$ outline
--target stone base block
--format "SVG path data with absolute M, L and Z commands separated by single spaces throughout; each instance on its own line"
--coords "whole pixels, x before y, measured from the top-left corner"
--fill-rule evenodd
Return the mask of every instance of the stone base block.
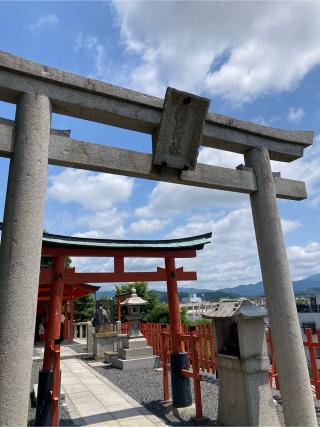
M 196 413 L 195 404 L 193 403 L 192 405 L 185 407 L 181 408 L 177 408 L 173 406 L 172 401 L 166 401 L 168 402 L 163 402 L 163 406 L 165 407 L 165 413 L 168 414 L 179 420 L 183 420 L 185 421 L 192 420 L 195 426 L 196 425 L 204 425 L 204 426 L 208 425 L 209 419 L 206 417 L 198 418 L 196 417 Z
M 139 348 L 128 349 L 126 348 L 119 349 L 118 354 L 120 359 L 130 359 L 143 358 L 153 356 L 153 351 L 152 347 L 148 346 L 147 347 Z
M 93 356 L 96 358 L 104 358 L 104 353 L 107 352 L 111 351 L 112 352 L 117 350 L 117 339 L 116 334 L 112 333 L 94 333 L 93 336 Z
M 137 359 L 129 359 L 127 360 L 115 357 L 111 357 L 111 364 L 119 369 L 123 370 L 127 370 L 143 368 L 154 368 L 156 359 L 155 355 L 150 357 L 146 357 Z
M 114 352 L 112 351 L 108 351 L 110 352 L 105 352 L 104 354 L 104 358 L 106 363 L 111 363 L 111 358 L 113 357 L 117 357 L 118 353 L 119 352 L 114 351 Z
M 115 326 L 112 324 L 101 324 L 97 326 L 96 327 L 95 329 L 96 333 L 110 333 L 115 332 Z
M 147 340 L 143 337 L 140 337 L 136 338 L 124 338 L 122 341 L 122 348 L 133 349 L 147 347 Z
M 219 365 L 219 390 L 218 413 L 218 419 L 219 425 L 232 426 L 278 426 L 280 425 L 266 371 L 254 371 L 250 373 L 243 372 L 239 369 L 230 369 Z M 240 364 L 241 360 L 236 361 Z

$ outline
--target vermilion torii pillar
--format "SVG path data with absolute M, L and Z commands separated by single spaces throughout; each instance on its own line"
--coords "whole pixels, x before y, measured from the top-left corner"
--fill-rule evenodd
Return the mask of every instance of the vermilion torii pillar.
M 61 332 L 61 318 L 63 297 L 64 285 L 65 257 L 60 255 L 53 258 L 53 273 L 51 290 L 49 303 L 48 326 L 43 363 L 43 368 L 39 373 L 36 421 L 37 425 L 51 425 L 55 427 L 59 425 L 58 415 L 58 411 L 60 383 L 60 354 L 55 355 L 56 340 L 59 340 Z M 50 397 L 51 385 L 53 385 L 52 398 Z
M 25 391 L 29 389 L 30 383 L 39 277 L 43 227 L 45 195 L 47 178 L 48 154 L 51 112 L 49 99 L 44 95 L 33 93 L 26 93 L 20 96 L 17 106 L 16 121 L 16 134 L 13 157 L 11 161 L 5 207 L 4 220 L 1 242 L 0 259 L 0 299 L 1 303 L 0 318 L 0 341 L 1 345 L 0 358 L 1 373 L 0 378 L 0 425 L 10 426 L 25 425 L 27 419 L 29 394 Z
M 165 263 L 167 278 L 167 288 L 169 312 L 169 329 L 171 345 L 170 363 L 171 367 L 171 380 L 172 398 L 173 406 L 178 408 L 188 406 L 192 404 L 192 400 L 190 378 L 183 376 L 182 369 L 188 369 L 188 355 L 181 346 L 181 340 L 179 335 L 182 331 L 178 290 L 176 269 L 174 257 L 165 257 Z
M 250 196 L 253 217 L 268 312 L 271 328 L 280 385 L 281 395 L 284 411 L 285 422 L 287 426 L 318 426 L 314 408 L 314 404 L 298 317 L 283 235 L 268 151 L 266 148 L 253 148 L 245 155 L 246 165 L 253 168 L 256 178 L 258 190 Z

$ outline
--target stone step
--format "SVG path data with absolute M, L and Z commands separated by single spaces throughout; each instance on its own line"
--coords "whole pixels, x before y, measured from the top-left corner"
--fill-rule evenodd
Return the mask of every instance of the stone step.
M 139 337 L 137 338 L 124 338 L 122 341 L 122 346 L 123 348 L 132 349 L 147 347 L 147 340 L 143 337 Z
M 116 367 L 123 370 L 127 370 L 143 368 L 154 368 L 156 363 L 157 357 L 155 356 L 150 356 L 152 357 L 147 357 L 135 359 L 127 359 L 127 360 L 115 357 L 111 357 L 111 364 Z
M 149 346 L 145 346 L 147 347 L 129 349 L 125 348 L 119 349 L 118 353 L 119 357 L 119 358 L 127 360 L 128 359 L 134 359 L 148 357 L 153 356 L 153 348 Z

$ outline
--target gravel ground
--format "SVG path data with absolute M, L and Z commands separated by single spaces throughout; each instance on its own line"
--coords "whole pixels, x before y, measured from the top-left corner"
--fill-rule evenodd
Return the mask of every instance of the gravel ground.
M 75 426 L 65 406 L 60 406 L 60 426 Z M 32 390 L 33 384 L 37 383 L 38 381 L 38 373 L 41 367 L 43 361 L 39 361 L 37 360 L 33 362 L 32 371 L 32 376 L 30 386 L 30 393 Z M 29 402 L 28 426 L 34 426 L 35 424 L 36 408 L 32 406 L 31 398 L 30 397 Z
M 162 402 L 162 372 L 151 369 L 140 369 L 129 371 L 123 371 L 106 365 L 106 367 L 95 367 L 95 369 L 122 390 L 140 403 L 144 405 L 149 411 L 163 419 L 168 425 L 179 426 L 187 426 L 194 425 L 193 421 L 183 419 L 179 420 L 173 417 L 171 413 L 166 413 L 166 409 Z M 219 425 L 217 421 L 218 399 L 218 382 L 213 375 L 204 375 L 201 384 L 203 411 L 205 419 L 202 425 L 211 426 L 215 426 Z M 281 405 L 277 405 L 277 410 L 281 420 L 281 424 L 284 425 Z M 275 392 L 275 399 L 279 401 L 278 392 Z

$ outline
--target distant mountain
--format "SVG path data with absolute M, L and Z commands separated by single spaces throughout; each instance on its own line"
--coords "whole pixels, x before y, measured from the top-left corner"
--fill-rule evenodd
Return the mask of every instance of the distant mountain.
M 224 292 L 230 293 L 234 295 L 238 295 L 246 297 L 264 296 L 263 282 L 259 282 L 254 284 L 235 286 L 237 287 L 219 289 L 219 291 Z M 293 281 L 293 286 L 295 294 L 307 293 L 311 293 L 320 292 L 320 274 L 317 274 L 298 281 Z
M 179 287 L 179 299 L 185 298 L 192 294 L 197 294 L 197 296 L 202 297 L 203 296 L 204 300 L 215 301 L 221 299 L 221 298 L 252 297 L 264 296 L 263 282 L 261 281 L 255 284 L 241 285 L 230 288 L 224 288 L 216 290 L 211 290 L 199 288 L 191 288 Z M 293 281 L 293 286 L 295 294 L 305 294 L 320 293 L 320 274 L 317 274 L 298 281 Z M 104 297 L 112 298 L 114 295 L 114 291 L 110 290 L 111 291 L 97 291 L 97 299 Z M 167 302 L 167 291 L 155 291 L 153 292 L 157 293 L 161 301 Z
M 104 297 L 113 298 L 115 294 L 115 292 L 113 291 L 107 291 L 103 290 L 105 291 L 97 291 L 96 296 L 97 294 L 97 299 L 101 299 L 99 298 Z
M 184 298 L 188 297 L 191 294 L 197 293 L 198 297 L 203 295 L 204 300 L 214 301 L 218 301 L 222 298 L 238 297 L 241 295 L 232 293 L 226 291 L 226 292 L 218 290 L 217 291 L 204 289 L 188 288 L 179 288 L 179 296 L 180 302 Z M 97 291 L 97 300 L 103 297 L 112 298 L 114 297 L 114 291 Z M 157 294 L 161 302 L 167 302 L 167 291 L 150 290 Z

